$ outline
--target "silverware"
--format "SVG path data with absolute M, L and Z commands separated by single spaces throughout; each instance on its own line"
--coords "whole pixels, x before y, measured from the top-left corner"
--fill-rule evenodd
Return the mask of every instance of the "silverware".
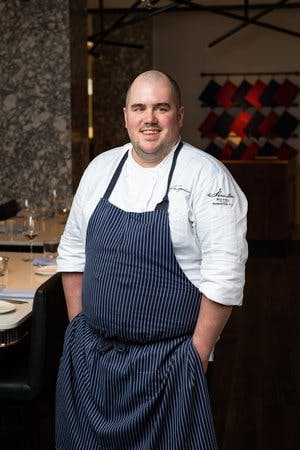
M 6 301 L 6 302 L 10 303 L 19 304 L 28 303 L 28 301 L 24 300 L 13 299 L 5 298 L 0 298 L 0 300 Z

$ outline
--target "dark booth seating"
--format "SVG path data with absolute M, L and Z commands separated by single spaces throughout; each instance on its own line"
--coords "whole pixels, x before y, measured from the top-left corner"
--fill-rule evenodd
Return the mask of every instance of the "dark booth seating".
M 0 205 L 0 220 L 5 220 L 10 218 L 16 216 L 20 208 L 16 200 L 14 199 L 13 199 L 9 201 Z
M 66 307 L 60 272 L 43 283 L 36 292 L 33 303 L 33 310 L 29 324 L 29 334 L 23 341 L 11 347 L 0 349 L 0 405 L 2 415 L 6 412 L 15 410 L 17 415 L 21 412 L 21 419 L 23 432 L 22 436 L 28 439 L 32 450 L 45 448 L 41 441 L 41 434 L 42 418 L 47 421 L 46 426 L 49 432 L 49 441 L 46 448 L 54 448 L 54 412 L 56 376 L 60 357 L 62 350 L 65 329 L 68 323 Z

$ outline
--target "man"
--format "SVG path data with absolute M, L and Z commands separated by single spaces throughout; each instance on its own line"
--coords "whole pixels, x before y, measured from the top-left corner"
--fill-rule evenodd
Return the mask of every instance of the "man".
M 74 199 L 70 215 L 59 247 L 58 270 L 63 272 L 63 282 L 70 322 L 66 335 L 57 388 L 57 449 L 172 450 L 211 450 L 217 448 L 211 416 L 205 376 L 210 355 L 230 315 L 232 307 L 242 302 L 247 245 L 245 240 L 247 203 L 243 194 L 225 167 L 212 157 L 180 140 L 184 112 L 177 83 L 163 73 L 152 70 L 138 75 L 128 90 L 124 115 L 130 143 L 102 154 L 93 160 L 84 174 Z

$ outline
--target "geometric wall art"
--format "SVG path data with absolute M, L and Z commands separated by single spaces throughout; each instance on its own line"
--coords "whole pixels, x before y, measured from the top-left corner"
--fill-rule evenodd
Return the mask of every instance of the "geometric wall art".
M 286 77 L 279 82 L 273 77 L 267 82 L 262 80 L 259 76 L 252 82 L 244 79 L 237 84 L 226 73 L 226 80 L 222 83 L 216 81 L 213 76 L 218 74 L 210 74 L 211 78 L 203 89 L 198 98 L 202 107 L 209 109 L 198 128 L 201 137 L 208 139 L 208 144 L 204 150 L 221 160 L 248 160 L 260 158 L 285 159 L 291 159 L 297 155 L 297 149 L 293 148 L 287 141 L 292 137 L 297 137 L 297 129 L 300 121 L 295 112 L 298 106 L 297 100 L 300 90 L 300 86 Z

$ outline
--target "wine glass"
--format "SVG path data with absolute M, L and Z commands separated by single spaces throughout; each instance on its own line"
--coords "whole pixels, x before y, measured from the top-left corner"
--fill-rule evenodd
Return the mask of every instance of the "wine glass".
M 24 257 L 24 261 L 33 261 L 33 248 L 32 250 L 33 241 L 35 238 L 39 233 L 39 227 L 38 222 L 35 216 L 31 214 L 28 214 L 25 219 L 24 224 L 24 228 L 23 235 L 29 239 L 30 241 L 30 256 L 25 258 Z
M 28 198 L 20 198 L 18 201 L 19 210 L 17 214 L 18 217 L 24 217 L 29 213 L 30 209 L 30 202 Z
M 70 210 L 70 209 L 65 203 L 61 202 L 58 205 L 58 223 L 62 224 L 66 224 Z

